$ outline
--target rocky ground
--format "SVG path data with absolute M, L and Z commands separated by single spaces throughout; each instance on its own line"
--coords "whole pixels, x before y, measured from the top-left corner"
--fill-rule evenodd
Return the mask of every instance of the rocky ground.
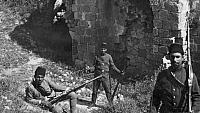
M 47 77 L 60 84 L 72 87 L 79 85 L 92 78 L 92 76 L 87 74 L 80 70 L 78 70 L 73 67 L 61 62 L 56 62 L 50 59 L 44 58 L 37 54 L 35 49 L 28 49 L 23 47 L 17 42 L 13 38 L 15 37 L 10 37 L 14 29 L 24 23 L 19 15 L 15 12 L 4 6 L 0 5 L 0 96 L 0 112 L 3 113 L 48 113 L 48 111 L 27 103 L 24 100 L 25 93 L 24 90 L 27 85 L 31 80 L 34 72 L 37 67 L 42 65 L 47 68 Z M 144 80 L 136 83 L 135 87 L 131 84 L 124 85 L 119 87 L 118 93 L 118 98 L 115 98 L 115 108 L 117 113 L 139 113 L 148 112 L 149 101 L 153 83 L 152 80 Z M 77 105 L 78 109 L 78 113 L 109 113 L 105 107 L 107 103 L 104 91 L 99 92 L 98 100 L 97 101 L 98 107 L 94 107 L 90 109 L 87 108 L 88 104 L 91 99 L 91 92 L 92 84 L 87 84 L 89 85 L 76 92 L 79 96 L 80 100 Z M 33 41 L 26 38 L 30 43 L 26 45 L 32 44 L 38 51 L 38 48 L 46 53 L 51 50 L 43 49 L 40 47 Z M 116 81 L 112 81 L 113 87 L 116 85 Z M 68 105 L 67 101 L 65 105 Z M 21 38 L 24 40 L 22 36 Z

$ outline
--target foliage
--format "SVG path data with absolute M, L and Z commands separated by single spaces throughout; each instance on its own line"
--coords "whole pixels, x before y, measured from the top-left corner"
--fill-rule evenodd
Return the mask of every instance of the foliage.
M 19 14 L 24 18 L 28 18 L 26 17 L 30 15 L 27 14 L 30 13 L 34 11 L 36 8 L 37 10 L 38 4 L 38 0 L 3 0 L 1 3 L 10 8 L 15 12 Z

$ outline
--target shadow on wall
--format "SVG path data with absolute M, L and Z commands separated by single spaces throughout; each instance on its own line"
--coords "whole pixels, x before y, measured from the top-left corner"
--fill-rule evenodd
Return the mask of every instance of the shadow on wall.
M 64 19 L 61 19 L 54 23 L 53 24 L 53 20 L 45 20 L 45 16 L 37 12 L 40 12 L 36 10 L 36 11 L 32 13 L 30 17 L 26 20 L 28 20 L 25 24 L 17 26 L 13 31 L 9 34 L 12 40 L 15 41 L 25 49 L 31 51 L 44 58 L 46 58 L 56 62 L 60 62 L 64 63 L 68 65 L 72 65 L 72 41 L 71 37 L 69 33 L 69 29 Z M 33 21 L 32 22 L 33 18 L 38 20 Z

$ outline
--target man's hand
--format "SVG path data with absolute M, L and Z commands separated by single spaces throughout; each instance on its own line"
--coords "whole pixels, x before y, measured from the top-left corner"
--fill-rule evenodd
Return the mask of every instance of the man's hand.
M 119 73 L 123 76 L 126 74 L 124 73 L 126 72 L 122 71 Z
M 72 88 L 68 87 L 65 89 L 66 90 L 61 93 L 64 94 L 70 91 L 71 89 Z
M 40 104 L 41 105 L 50 109 L 54 108 L 53 107 L 53 105 L 48 101 L 46 101 L 42 100 Z

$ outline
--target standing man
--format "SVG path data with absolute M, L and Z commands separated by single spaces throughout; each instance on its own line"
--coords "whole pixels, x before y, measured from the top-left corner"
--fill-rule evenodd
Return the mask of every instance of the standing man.
M 57 105 L 53 105 L 48 101 L 49 99 L 47 98 L 51 96 L 52 94 L 53 96 L 53 91 L 55 92 L 59 92 L 68 91 L 65 89 L 67 89 L 66 87 L 59 85 L 58 85 L 46 78 L 45 77 L 46 69 L 42 67 L 38 66 L 35 72 L 35 73 L 34 77 L 32 81 L 26 89 L 26 101 L 33 104 L 43 106 L 51 111 L 51 112 L 56 113 L 63 113 L 63 109 L 59 106 Z M 77 95 L 73 92 L 72 92 L 63 99 L 63 101 L 67 99 L 71 100 L 70 101 L 70 113 L 76 113 L 76 111 Z
M 100 54 L 99 54 L 95 57 L 95 61 L 94 63 L 95 67 L 94 74 L 95 72 L 94 77 L 95 77 L 99 76 L 103 74 L 103 77 L 93 82 L 93 88 L 92 99 L 92 103 L 90 107 L 95 106 L 96 101 L 97 97 L 97 93 L 101 83 L 102 83 L 102 85 L 105 91 L 106 95 L 107 98 L 110 106 L 111 106 L 112 108 L 113 104 L 111 97 L 112 97 L 111 94 L 110 80 L 109 69 L 110 67 L 116 71 L 121 74 L 123 74 L 114 64 L 113 60 L 110 54 L 106 53 L 107 49 L 106 48 L 107 44 L 106 43 L 102 43 L 101 47 Z
M 157 79 L 153 93 L 152 104 L 151 113 L 181 113 L 186 112 L 189 110 L 188 103 L 189 98 L 188 94 L 189 90 L 188 81 L 189 74 L 188 74 L 183 66 L 184 56 L 183 58 L 184 52 L 181 44 L 174 43 L 169 46 L 169 57 L 171 62 L 171 66 L 169 68 L 162 71 L 158 74 Z M 193 80 L 191 93 L 192 105 L 192 110 L 196 113 L 200 113 L 200 91 L 197 80 L 196 76 L 194 74 Z

